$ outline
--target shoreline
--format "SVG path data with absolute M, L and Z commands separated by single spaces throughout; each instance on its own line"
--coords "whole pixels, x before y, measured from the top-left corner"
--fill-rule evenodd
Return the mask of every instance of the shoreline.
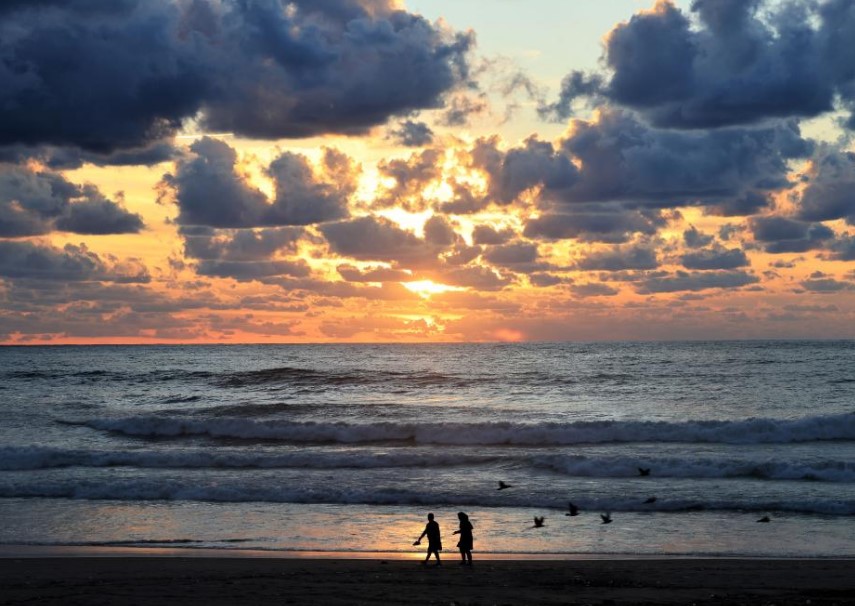
M 407 562 L 423 560 L 425 551 L 320 551 L 306 550 L 222 548 L 163 546 L 107 545 L 43 545 L 9 544 L 0 546 L 0 560 L 17 559 L 112 558 L 259 559 L 363 561 L 390 561 Z M 509 561 L 513 562 L 616 561 L 706 560 L 715 561 L 806 561 L 855 562 L 855 556 L 846 555 L 842 556 L 833 555 L 809 557 L 793 556 L 682 554 L 583 553 L 511 552 L 473 552 L 476 560 L 495 562 Z M 443 551 L 443 561 L 457 561 L 459 555 L 457 551 Z
M 476 559 L 473 568 L 459 566 L 456 559 L 448 557 L 442 567 L 423 566 L 416 560 L 213 557 L 24 557 L 4 559 L 0 571 L 0 604 L 59 604 L 76 603 L 210 605 L 244 603 L 327 604 L 537 604 L 772 604 L 852 604 L 855 600 L 855 579 L 852 560 L 687 559 L 679 558 L 644 559 L 514 560 Z

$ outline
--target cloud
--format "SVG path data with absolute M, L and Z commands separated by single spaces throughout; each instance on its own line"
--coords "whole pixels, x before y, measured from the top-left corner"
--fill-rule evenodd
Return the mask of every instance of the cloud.
M 51 170 L 69 170 L 79 168 L 87 164 L 99 166 L 136 166 L 141 165 L 150 166 L 178 159 L 181 155 L 180 149 L 168 141 L 157 141 L 143 147 L 116 150 L 106 153 L 96 153 L 74 147 L 36 146 L 16 145 L 0 147 L 0 162 L 15 164 L 23 164 L 30 160 L 35 160 Z
M 536 244 L 525 242 L 514 242 L 514 243 L 492 246 L 483 255 L 484 259 L 494 265 L 511 268 L 521 265 L 531 265 L 535 263 L 538 257 L 538 248 Z
M 365 269 L 361 269 L 349 264 L 339 264 L 336 269 L 343 279 L 350 282 L 402 282 L 414 280 L 414 277 L 411 273 L 401 270 L 393 269 L 380 266 L 375 266 Z
M 758 277 L 743 271 L 693 272 L 676 271 L 673 275 L 650 277 L 640 282 L 636 287 L 637 292 L 641 294 L 650 294 L 686 291 L 699 291 L 718 288 L 725 289 L 737 288 L 759 282 Z
M 0 277 L 14 280 L 21 279 L 65 282 L 92 281 L 120 282 L 124 283 L 147 282 L 151 279 L 145 267 L 135 261 L 122 262 L 112 259 L 104 259 L 84 246 L 66 245 L 61 249 L 48 245 L 42 245 L 27 241 L 8 241 L 0 240 Z
M 436 260 L 438 254 L 445 248 L 441 245 L 433 245 L 418 237 L 413 233 L 403 229 L 393 222 L 382 217 L 367 216 L 345 221 L 321 224 L 319 229 L 329 243 L 331 251 L 339 255 L 359 260 L 388 262 L 416 266 L 430 264 Z
M 737 249 L 712 248 L 690 252 L 683 255 L 680 260 L 683 266 L 688 269 L 697 270 L 719 270 L 734 269 L 747 266 L 750 264 L 743 250 Z
M 849 42 L 855 34 L 855 17 L 850 0 L 835 0 L 819 3 L 775 3 L 756 0 L 695 0 L 691 6 L 696 22 L 669 1 L 659 1 L 653 10 L 637 14 L 611 31 L 606 40 L 605 59 L 611 77 L 594 92 L 617 104 L 640 111 L 656 126 L 674 128 L 709 128 L 754 123 L 770 118 L 817 116 L 833 109 L 835 96 L 840 96 L 845 104 L 852 104 L 855 60 L 849 52 Z
M 404 120 L 399 123 L 397 128 L 390 128 L 388 131 L 388 137 L 400 145 L 411 147 L 421 147 L 433 143 L 434 133 L 426 123 L 409 120 Z
M 824 294 L 825 293 L 831 293 L 843 291 L 855 290 L 855 283 L 842 281 L 827 277 L 816 277 L 800 282 L 801 286 L 806 290 L 811 292 Z
M 282 0 L 156 2 L 124 1 L 113 4 L 88 0 L 5 4 L 0 30 L 0 145 L 68 145 L 99 152 L 142 146 L 172 134 L 191 117 L 204 128 L 266 139 L 336 133 L 359 133 L 393 116 L 442 105 L 445 93 L 469 81 L 468 53 L 474 45 L 474 34 L 453 32 L 384 1 L 369 4 L 346 0 L 286 2 Z
M 485 244 L 490 245 L 495 245 L 504 244 L 514 237 L 514 232 L 508 229 L 502 230 L 498 230 L 486 224 L 479 224 L 474 227 L 472 237 L 475 244 L 481 245 Z
M 603 283 L 591 282 L 593 283 L 573 284 L 569 287 L 571 292 L 576 296 L 582 298 L 601 296 L 615 296 L 619 291 L 613 287 Z
M 547 191 L 567 189 L 576 181 L 578 171 L 569 156 L 555 150 L 551 143 L 539 140 L 535 137 L 528 138 L 521 147 L 515 147 L 505 152 L 498 148 L 498 137 L 479 139 L 470 151 L 470 164 L 488 174 L 489 194 L 493 202 L 502 205 L 515 201 L 522 192 L 541 185 Z
M 282 251 L 292 254 L 297 252 L 297 243 L 304 233 L 302 228 L 286 227 L 280 228 L 223 230 L 201 227 L 183 227 L 179 231 L 185 242 L 185 257 L 203 260 L 251 261 L 271 258 L 276 253 Z
M 822 150 L 814 162 L 813 170 L 808 173 L 808 184 L 798 201 L 799 209 L 799 218 L 809 221 L 823 221 L 843 218 L 851 225 L 855 225 L 855 154 L 829 147 Z
M 583 271 L 604 271 L 611 272 L 627 270 L 646 270 L 658 268 L 658 263 L 656 252 L 651 248 L 637 245 L 628 247 L 616 247 L 602 251 L 590 253 L 576 263 L 576 268 Z
M 855 261 L 855 236 L 842 236 L 830 242 L 828 246 L 831 252 L 829 256 L 830 260 L 847 261 Z
M 714 206 L 731 197 L 743 195 L 748 191 L 776 189 L 788 185 L 788 159 L 805 151 L 792 143 L 794 139 L 802 141 L 797 125 L 790 123 L 755 129 L 734 128 L 710 131 L 684 131 L 650 128 L 629 112 L 602 108 L 593 121 L 573 120 L 569 134 L 560 143 L 562 150 L 578 160 L 582 165 L 577 182 L 553 198 L 562 202 L 625 200 L 661 207 L 704 204 Z
M 104 197 L 98 189 L 91 185 L 75 185 L 56 172 L 40 172 L 21 166 L 0 165 L 0 237 L 20 237 L 42 235 L 57 230 L 81 234 L 109 234 L 138 233 L 143 227 L 142 218 L 137 214 L 129 212 L 116 203 Z
M 634 234 L 653 235 L 666 224 L 665 218 L 657 210 L 628 210 L 612 205 L 591 205 L 567 212 L 549 212 L 527 222 L 524 229 L 524 235 L 529 238 L 538 239 L 542 238 L 551 240 L 576 238 L 591 241 L 618 243 L 629 241 Z
M 344 218 L 348 213 L 347 203 L 356 186 L 356 168 L 348 157 L 337 151 L 326 148 L 320 166 L 313 167 L 305 156 L 289 152 L 282 153 L 265 170 L 276 186 L 272 201 L 239 172 L 237 152 L 224 142 L 206 136 L 191 146 L 192 154 L 178 163 L 175 173 L 164 176 L 164 183 L 174 191 L 179 210 L 178 223 L 182 225 L 197 225 L 224 228 L 241 228 L 271 226 L 305 225 Z
M 754 217 L 750 222 L 754 239 L 763 244 L 765 251 L 773 254 L 784 253 L 797 253 L 822 248 L 825 242 L 834 237 L 834 232 L 826 226 L 820 223 L 809 223 L 778 216 Z
M 686 246 L 690 248 L 700 248 L 708 245 L 714 241 L 714 237 L 701 232 L 694 226 L 692 226 L 683 232 L 683 240 Z

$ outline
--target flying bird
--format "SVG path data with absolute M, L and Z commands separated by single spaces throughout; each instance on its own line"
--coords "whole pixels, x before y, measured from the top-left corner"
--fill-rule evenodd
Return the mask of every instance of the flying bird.
M 504 481 L 500 481 L 498 482 L 499 486 L 497 490 L 503 490 L 512 487 L 512 485 L 508 484 L 507 485 Z
M 651 504 L 656 502 L 657 501 L 657 497 L 655 496 L 651 496 L 644 501 L 644 504 Z
M 534 516 L 534 526 L 531 528 L 540 528 L 544 526 L 545 517 L 541 516 L 541 517 Z
M 602 519 L 602 524 L 608 524 L 612 522 L 611 514 L 610 513 L 607 513 L 603 514 L 599 514 Z
M 644 468 L 638 467 L 638 471 L 640 476 L 649 476 L 652 469 L 648 468 Z
M 577 516 L 579 513 L 579 508 L 571 502 L 568 503 L 569 512 L 564 514 L 566 515 L 564 516 Z
M 756 521 L 759 523 L 766 523 L 770 522 L 770 518 L 768 516 L 764 516 Z

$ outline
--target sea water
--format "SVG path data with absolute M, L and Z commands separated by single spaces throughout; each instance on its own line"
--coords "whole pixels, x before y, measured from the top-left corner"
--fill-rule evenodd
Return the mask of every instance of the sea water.
M 457 511 L 467 511 L 475 527 L 475 553 L 855 557 L 855 342 L 750 342 L 371 345 L 0 347 L 0 545 L 105 545 L 368 553 L 411 552 L 429 511 L 435 513 L 443 531 L 446 552 L 454 552 Z M 544 528 L 532 528 L 533 516 L 546 516 Z M 569 501 L 580 508 L 579 516 L 567 516 Z M 601 524 L 606 511 L 615 521 Z M 500 479 L 512 487 L 498 491 Z

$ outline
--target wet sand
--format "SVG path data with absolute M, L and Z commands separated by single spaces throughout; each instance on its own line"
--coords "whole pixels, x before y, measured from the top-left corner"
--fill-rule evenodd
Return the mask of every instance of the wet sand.
M 421 566 L 417 560 L 199 557 L 84 557 L 15 557 L 0 559 L 0 604 L 209 604 L 446 604 L 745 604 L 806 605 L 855 604 L 855 560 L 680 559 L 518 560 L 482 560 L 469 570 L 449 558 L 441 568 Z

